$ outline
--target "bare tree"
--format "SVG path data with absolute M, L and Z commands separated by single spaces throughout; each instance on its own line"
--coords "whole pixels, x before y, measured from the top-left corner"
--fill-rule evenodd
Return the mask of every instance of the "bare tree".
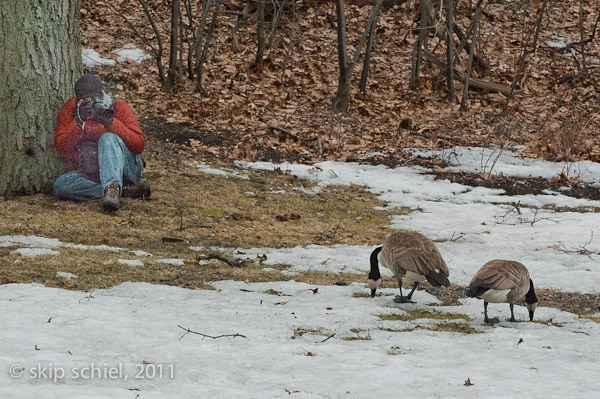
M 369 67 L 370 69 L 371 56 L 374 44 L 374 41 L 376 33 L 376 22 L 371 27 L 368 37 L 368 43 L 364 59 L 362 72 L 361 73 L 361 79 L 359 85 L 359 90 L 364 94 L 366 91 L 366 86 L 368 75 Z
M 355 52 L 353 59 L 350 63 L 347 50 L 346 18 L 345 13 L 344 0 L 336 0 L 338 49 L 339 78 L 337 91 L 333 101 L 333 109 L 337 112 L 342 112 L 347 110 L 350 100 L 350 84 L 352 73 L 355 67 L 367 37 L 373 26 L 376 22 L 383 0 L 377 0 Z
M 263 68 L 263 61 L 265 46 L 265 36 L 264 32 L 265 20 L 265 0 L 257 0 L 257 38 L 258 46 L 255 60 L 252 66 L 256 71 L 260 73 Z
M 199 45 L 196 51 L 196 61 L 195 65 L 196 71 L 196 92 L 202 92 L 202 77 L 203 67 L 207 57 L 209 49 L 209 47 L 214 31 L 219 13 L 221 4 L 221 1 L 217 0 L 208 0 L 214 4 L 214 9 L 211 21 L 204 44 L 202 52 L 199 51 Z
M 447 56 L 447 91 L 448 101 L 452 103 L 456 103 L 456 98 L 454 80 L 454 42 L 453 38 L 454 26 L 454 0 L 447 0 L 447 6 L 446 15 L 447 23 L 446 34 Z
M 430 0 L 422 0 L 418 12 L 420 19 L 419 32 L 418 37 L 414 45 L 412 60 L 411 76 L 409 86 L 411 89 L 415 89 L 420 72 L 420 68 L 422 61 L 422 50 L 427 48 L 427 40 L 430 27 L 430 22 L 429 15 L 427 10 L 430 5 Z
M 171 90 L 175 84 L 177 76 L 178 61 L 177 57 L 178 53 L 178 37 L 179 31 L 180 9 L 180 5 L 179 0 L 172 0 L 171 13 L 170 45 L 169 68 L 167 78 L 167 89 Z
M 469 57 L 465 77 L 462 100 L 461 103 L 461 111 L 467 110 L 468 106 L 468 93 L 471 73 L 473 64 L 475 43 L 477 35 L 479 24 L 480 19 L 482 11 L 482 4 L 483 0 L 479 0 L 476 6 L 475 16 L 473 17 L 472 28 L 471 27 L 472 33 L 472 44 L 469 49 Z

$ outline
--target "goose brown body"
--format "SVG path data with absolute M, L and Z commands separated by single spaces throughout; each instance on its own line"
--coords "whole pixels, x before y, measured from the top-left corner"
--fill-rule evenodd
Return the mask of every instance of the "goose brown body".
M 537 304 L 537 299 L 531 278 L 527 269 L 523 264 L 515 261 L 495 259 L 486 263 L 480 268 L 471 281 L 466 294 L 470 297 L 476 297 L 484 300 L 484 309 L 486 322 L 488 321 L 487 312 L 487 302 L 494 302 L 498 303 L 502 302 L 509 303 L 511 308 L 511 321 L 516 321 L 514 318 L 513 305 L 525 296 L 527 305 L 530 315 L 530 320 L 533 320 L 533 312 Z
M 398 281 L 400 295 L 396 297 L 395 302 L 409 302 L 413 293 L 420 282 L 428 281 L 434 286 L 447 286 L 451 284 L 448 279 L 449 273 L 449 268 L 432 240 L 417 232 L 395 232 L 387 238 L 382 247 L 376 248 L 371 255 L 371 271 L 369 275 L 369 285 L 371 289 L 371 296 L 373 296 L 380 283 L 379 263 L 391 270 Z M 405 298 L 402 293 L 402 280 L 403 276 L 414 282 L 413 289 Z
M 438 285 L 450 285 L 445 283 L 449 274 L 449 270 L 446 263 L 443 259 L 434 242 L 425 236 L 417 232 L 396 232 L 389 236 L 385 242 L 379 255 L 379 260 L 381 264 L 390 270 L 399 278 L 406 277 L 414 281 L 417 276 L 421 276 L 423 282 L 429 275 L 443 274 Z

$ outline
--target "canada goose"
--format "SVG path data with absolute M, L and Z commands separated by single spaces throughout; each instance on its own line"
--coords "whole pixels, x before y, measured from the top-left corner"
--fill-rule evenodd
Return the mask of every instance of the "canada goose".
M 520 263 L 515 261 L 501 260 L 496 259 L 488 262 L 480 268 L 471 281 L 468 288 L 466 295 L 470 297 L 476 297 L 484 300 L 484 321 L 487 323 L 494 323 L 499 322 L 499 318 L 489 319 L 487 312 L 488 302 L 497 303 L 510 303 L 511 317 L 509 321 L 513 322 L 517 321 L 514 316 L 514 304 L 524 296 L 529 315 L 530 321 L 533 320 L 534 312 L 538 302 L 534 289 L 533 283 L 525 266 Z
M 381 247 L 377 247 L 370 256 L 370 262 L 371 268 L 368 279 L 368 283 L 371 290 L 371 297 L 374 297 L 381 281 L 381 277 L 378 262 L 393 272 L 398 282 L 400 294 L 393 300 L 398 303 L 414 303 L 410 298 L 420 282 L 428 281 L 432 286 L 449 286 L 449 270 L 440 253 L 433 242 L 422 234 L 415 232 L 395 232 L 389 236 Z M 402 293 L 402 276 L 414 282 L 413 287 L 408 296 L 404 297 Z

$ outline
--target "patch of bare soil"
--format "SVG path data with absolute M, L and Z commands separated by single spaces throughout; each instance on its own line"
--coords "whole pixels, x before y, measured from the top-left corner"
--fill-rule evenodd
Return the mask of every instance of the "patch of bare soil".
M 236 158 L 241 153 L 252 154 L 251 159 L 279 163 L 285 161 L 303 163 L 311 163 L 313 157 L 301 153 L 292 148 L 282 149 L 276 146 L 265 146 L 255 140 L 255 135 L 248 131 L 231 130 L 220 127 L 212 129 L 190 122 L 169 122 L 161 118 L 150 118 L 140 120 L 143 131 L 149 137 L 157 141 L 167 142 L 181 145 L 191 153 L 195 153 L 197 160 L 228 162 Z M 269 132 L 273 140 L 287 140 L 276 132 Z

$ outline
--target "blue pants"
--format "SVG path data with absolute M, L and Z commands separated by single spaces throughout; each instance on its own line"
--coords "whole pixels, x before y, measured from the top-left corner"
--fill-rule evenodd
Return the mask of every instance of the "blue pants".
M 114 181 L 117 181 L 122 189 L 124 180 L 137 184 L 141 180 L 144 163 L 142 156 L 133 154 L 126 146 L 122 140 L 118 135 L 111 133 L 104 133 L 98 141 L 98 159 L 100 174 L 100 182 L 95 182 L 84 177 L 76 171 L 72 171 L 59 176 L 54 183 L 54 195 L 60 200 L 88 201 L 102 198 L 104 194 L 104 188 Z

